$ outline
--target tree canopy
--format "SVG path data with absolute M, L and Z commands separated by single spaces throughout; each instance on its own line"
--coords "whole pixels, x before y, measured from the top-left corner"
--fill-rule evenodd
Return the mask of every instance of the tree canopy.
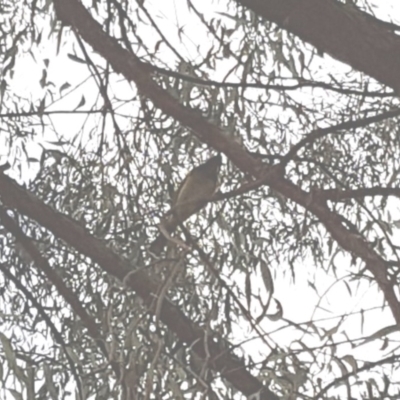
M 392 6 L 371 0 L 245 0 L 195 2 L 103 0 L 26 0 L 19 2 L 1 1 L 0 217 L 0 398 L 52 399 L 398 399 L 400 368 L 397 352 L 400 318 L 399 282 L 400 260 L 400 163 L 399 93 L 400 89 L 400 22 L 395 20 L 396 1 Z M 206 196 L 184 221 L 168 222 L 176 212 L 177 192 L 188 173 L 219 154 L 223 157 L 216 193 L 197 185 L 192 190 Z M 162 236 L 166 245 L 153 252 L 156 238 Z

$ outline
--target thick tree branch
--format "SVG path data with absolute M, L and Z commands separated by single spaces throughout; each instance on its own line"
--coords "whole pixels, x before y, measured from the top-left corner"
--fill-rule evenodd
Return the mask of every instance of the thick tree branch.
M 263 165 L 261 161 L 254 158 L 220 128 L 207 121 L 200 113 L 185 107 L 180 104 L 169 94 L 152 81 L 151 76 L 152 68 L 143 63 L 134 55 L 123 49 L 116 40 L 103 32 L 101 25 L 95 21 L 78 0 L 54 0 L 58 17 L 66 24 L 72 26 L 93 49 L 102 55 L 113 67 L 115 71 L 121 73 L 129 81 L 134 81 L 140 92 L 151 100 L 156 106 L 188 128 L 201 140 L 223 153 L 241 170 L 259 179 L 284 196 L 305 208 L 318 217 L 332 237 L 344 249 L 350 253 L 359 257 L 365 262 L 366 267 L 372 274 L 383 293 L 397 323 L 400 324 L 400 306 L 394 291 L 393 284 L 388 278 L 386 261 L 372 249 L 362 237 L 353 234 L 343 225 L 340 217 L 334 213 L 330 211 L 324 200 L 316 192 L 308 193 L 281 177 L 280 170 Z M 330 0 L 322 2 L 313 0 L 278 0 L 287 5 L 302 4 L 315 5 L 316 9 L 310 8 L 308 12 L 314 13 L 322 8 L 318 4 L 327 4 L 335 8 L 334 18 L 338 18 L 338 10 L 344 12 L 341 8 L 337 9 L 337 5 Z M 166 324 L 177 334 L 182 329 L 176 324 L 171 324 L 172 315 L 176 315 L 179 321 L 183 321 L 184 316 L 178 317 L 179 312 L 176 308 L 165 303 L 163 310 Z M 140 294 L 146 299 L 154 290 L 143 292 L 143 288 L 148 288 L 152 285 L 147 276 L 135 276 L 139 280 L 143 280 L 137 289 Z M 285 8 L 287 12 L 300 11 L 301 18 L 305 19 L 304 10 L 290 9 Z M 268 4 L 273 3 L 278 9 L 279 1 L 261 1 L 259 4 Z M 307 21 L 310 27 L 314 22 L 317 29 L 320 25 L 320 21 Z M 111 265 L 116 262 L 115 257 L 104 264 Z M 330 32 L 332 35 L 341 28 L 336 26 L 334 31 Z M 398 72 L 400 68 L 396 68 L 396 77 L 400 80 Z M 340 39 L 339 43 L 343 45 L 344 39 Z M 235 387 L 239 383 L 233 380 Z M 400 51 L 398 56 L 392 58 L 400 58 Z M 289 13 L 286 18 L 293 16 Z M 197 349 L 201 352 L 205 349 Z
M 224 153 L 241 169 L 253 175 L 262 167 L 261 161 L 253 159 L 249 153 L 245 152 L 239 144 L 232 141 L 221 128 L 206 122 L 200 112 L 185 107 L 179 104 L 174 97 L 158 86 L 152 79 L 153 67 L 142 62 L 133 54 L 122 48 L 118 41 L 105 33 L 99 23 L 95 21 L 89 13 L 78 0 L 54 0 L 57 15 L 65 25 L 69 25 L 97 52 L 107 60 L 116 72 L 120 73 L 129 81 L 134 82 L 141 93 L 146 96 L 167 115 L 173 117 L 186 127 L 190 128 L 200 139 L 219 151 Z
M 252 175 L 289 199 L 302 206 L 318 217 L 327 230 L 343 249 L 361 258 L 383 292 L 396 321 L 400 325 L 400 306 L 387 273 L 387 265 L 384 259 L 374 251 L 362 237 L 353 234 L 343 225 L 340 217 L 329 210 L 325 202 L 316 192 L 308 193 L 298 187 L 282 177 L 280 168 L 269 167 L 254 157 L 220 128 L 207 121 L 199 112 L 183 106 L 178 101 L 152 81 L 151 76 L 152 68 L 143 63 L 134 55 L 123 49 L 115 39 L 109 36 L 102 30 L 102 26 L 92 18 L 90 14 L 78 0 L 54 0 L 58 17 L 66 24 L 72 26 L 93 49 L 104 57 L 113 67 L 115 71 L 121 73 L 129 81 L 134 81 L 140 92 L 147 97 L 166 114 L 174 118 L 183 125 L 190 128 L 197 137 L 217 150 L 224 153 L 242 171 Z M 320 4 L 319 0 L 295 0 L 299 3 Z M 292 0 L 282 0 L 286 4 L 295 4 Z M 272 0 L 264 3 L 280 3 Z M 400 77 L 398 73 L 396 68 L 396 76 Z M 331 4 L 331 0 L 324 2 Z
M 130 264 L 107 248 L 104 242 L 94 237 L 83 227 L 69 217 L 58 212 L 46 205 L 33 194 L 18 185 L 0 171 L 0 197 L 3 204 L 35 220 L 41 225 L 81 253 L 89 257 L 98 264 L 103 270 L 116 277 L 137 293 L 148 307 L 153 306 L 161 283 L 153 280 L 142 270 L 133 272 Z M 192 350 L 203 359 L 207 359 L 209 366 L 244 394 L 248 396 L 261 391 L 261 400 L 278 400 L 277 396 L 272 393 L 256 378 L 247 371 L 244 362 L 227 351 L 226 342 L 210 335 L 184 315 L 180 309 L 167 299 L 164 299 L 160 312 L 160 320 L 183 342 L 189 345 Z
M 100 327 L 97 324 L 93 318 L 88 314 L 80 301 L 73 291 L 67 287 L 59 275 L 50 266 L 46 258 L 43 257 L 31 239 L 25 234 L 14 220 L 8 215 L 6 210 L 0 206 L 0 221 L 5 228 L 14 236 L 16 240 L 28 254 L 38 269 L 42 271 L 52 284 L 54 285 L 58 292 L 71 307 L 74 312 L 80 319 L 88 331 L 89 334 L 103 353 L 107 360 L 109 360 L 108 354 Z M 119 376 L 119 368 L 117 362 L 112 362 L 112 367 L 118 378 Z
M 273 22 L 324 52 L 362 72 L 391 87 L 400 94 L 400 37 L 393 32 L 388 25 L 370 15 L 357 9 L 334 0 L 237 0 L 238 3 L 250 9 L 262 17 Z

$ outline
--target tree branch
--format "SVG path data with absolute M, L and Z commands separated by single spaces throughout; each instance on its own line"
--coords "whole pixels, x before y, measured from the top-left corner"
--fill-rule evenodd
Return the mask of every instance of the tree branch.
M 32 193 L 19 186 L 11 179 L 0 172 L 0 195 L 2 203 L 35 220 L 41 225 L 81 253 L 92 259 L 104 270 L 124 283 L 141 297 L 146 305 L 150 308 L 159 289 L 161 282 L 156 282 L 148 276 L 144 270 L 138 270 L 132 273 L 132 266 L 125 260 L 106 247 L 104 242 L 94 237 L 83 227 L 67 216 L 58 212 L 46 205 Z M 160 320 L 198 355 L 203 359 L 210 357 L 207 361 L 212 369 L 220 373 L 221 377 L 227 380 L 236 388 L 247 396 L 260 392 L 261 394 L 260 400 L 278 400 L 277 396 L 271 392 L 255 377 L 248 372 L 243 361 L 234 355 L 226 351 L 225 341 L 206 332 L 184 315 L 182 311 L 165 297 L 160 312 Z
M 17 242 L 19 242 L 23 248 L 28 254 L 38 269 L 42 271 L 49 280 L 55 287 L 59 293 L 70 306 L 74 312 L 80 319 L 90 335 L 105 356 L 107 360 L 109 359 L 107 350 L 102 335 L 101 330 L 95 321 L 86 311 L 73 291 L 67 287 L 56 271 L 53 270 L 49 264 L 46 258 L 43 257 L 32 241 L 21 229 L 13 219 L 9 216 L 4 208 L 0 206 L 0 221 L 6 229 L 8 231 L 13 234 Z M 118 363 L 112 361 L 112 367 L 118 378 L 119 376 L 119 372 Z
M 357 198 L 361 198 L 369 196 L 395 196 L 400 198 L 400 188 L 376 187 L 371 188 L 367 188 L 351 190 L 332 189 L 326 190 L 321 191 L 321 196 L 327 200 L 336 201 L 340 201 L 348 199 Z
M 255 158 L 222 129 L 209 122 L 198 112 L 182 105 L 166 91 L 159 87 L 152 79 L 151 74 L 152 68 L 139 60 L 139 58 L 121 47 L 116 39 L 109 36 L 102 30 L 102 26 L 92 18 L 90 14 L 78 0 L 54 0 L 57 15 L 65 24 L 70 25 L 101 55 L 110 63 L 116 72 L 122 73 L 127 80 L 135 83 L 141 94 L 148 97 L 154 104 L 166 114 L 174 118 L 184 126 L 189 127 L 198 138 L 218 151 L 222 152 L 242 171 L 262 180 L 273 189 L 317 216 L 326 229 L 342 248 L 363 260 L 382 291 L 396 321 L 400 325 L 400 306 L 394 291 L 393 284 L 388 277 L 386 261 L 372 249 L 362 237 L 353 234 L 343 225 L 340 216 L 330 211 L 325 201 L 320 197 L 316 191 L 309 193 L 301 189 L 288 180 L 283 178 L 279 166 L 273 167 L 263 164 L 261 160 Z M 305 3 L 316 7 L 317 13 L 313 8 L 307 11 L 316 16 L 324 3 L 332 6 L 332 1 L 321 2 L 317 0 L 282 0 L 287 5 Z M 400 80 L 400 50 L 396 57 L 391 54 L 393 59 L 399 59 L 399 67 L 395 69 L 396 79 Z M 279 8 L 276 0 L 263 1 L 258 4 L 273 3 Z M 315 23 L 317 28 L 321 23 L 314 18 L 309 24 Z M 335 25 L 335 29 L 331 34 L 341 31 Z M 371 54 L 368 46 L 368 59 Z M 304 18 L 304 10 L 300 10 Z M 369 42 L 364 39 L 364 45 Z
M 335 0 L 235 0 L 241 5 L 250 9 L 258 15 L 274 23 L 316 47 L 320 51 L 322 51 L 362 72 L 391 87 L 399 94 L 400 91 L 400 37 L 394 33 L 393 29 L 389 29 L 388 24 L 352 6 L 347 5 Z

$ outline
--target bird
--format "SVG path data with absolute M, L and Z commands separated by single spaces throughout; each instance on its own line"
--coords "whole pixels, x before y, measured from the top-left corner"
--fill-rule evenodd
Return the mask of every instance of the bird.
M 221 155 L 218 154 L 202 164 L 192 169 L 186 176 L 179 186 L 173 198 L 171 210 L 167 213 L 170 214 L 161 223 L 164 229 L 169 233 L 173 232 L 179 224 L 202 209 L 207 203 L 212 195 L 217 191 L 219 171 L 221 164 Z M 167 242 L 167 239 L 163 233 L 160 233 L 150 246 L 151 253 L 158 255 L 163 249 Z

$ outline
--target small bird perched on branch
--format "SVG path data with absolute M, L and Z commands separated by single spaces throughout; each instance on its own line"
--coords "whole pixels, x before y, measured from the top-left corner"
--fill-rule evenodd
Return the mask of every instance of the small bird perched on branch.
M 204 207 L 215 192 L 217 188 L 219 171 L 221 163 L 221 155 L 219 154 L 211 158 L 206 162 L 190 171 L 180 185 L 174 197 L 169 215 L 161 224 L 161 228 L 169 233 L 173 232 L 179 224 Z M 161 232 L 154 242 L 150 245 L 150 251 L 157 256 L 160 253 L 167 242 L 167 238 Z

